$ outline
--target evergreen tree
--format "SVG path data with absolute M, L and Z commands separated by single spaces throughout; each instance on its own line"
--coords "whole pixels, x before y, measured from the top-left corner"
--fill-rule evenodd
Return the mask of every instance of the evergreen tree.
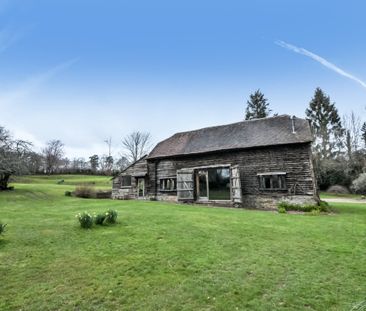
M 333 157 L 336 152 L 336 146 L 340 150 L 342 146 L 342 141 L 341 139 L 344 133 L 340 117 L 334 103 L 330 103 L 330 97 L 324 94 L 324 92 L 319 88 L 317 88 L 313 97 L 309 104 L 309 108 L 306 111 L 306 115 L 310 120 L 314 136 L 315 150 L 321 158 L 327 159 Z
M 259 118 L 263 118 L 268 117 L 271 111 L 269 108 L 269 104 L 267 99 L 265 98 L 263 93 L 258 89 L 255 93 L 250 95 L 250 99 L 247 102 L 247 106 L 246 111 L 245 120 L 249 120 Z
M 99 156 L 95 154 L 96 155 L 93 155 L 89 157 L 90 161 L 90 166 L 92 171 L 95 172 L 97 171 L 99 164 Z
M 363 141 L 365 145 L 366 148 L 366 122 L 364 122 L 362 127 L 361 130 L 361 136 Z

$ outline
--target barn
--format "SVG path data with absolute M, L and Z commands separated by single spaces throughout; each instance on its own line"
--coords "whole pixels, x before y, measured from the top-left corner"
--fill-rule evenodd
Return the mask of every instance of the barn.
M 117 199 L 137 199 L 162 200 L 213 205 L 271 209 L 276 207 L 277 203 L 283 200 L 301 204 L 313 204 L 317 202 L 318 198 L 311 152 L 312 137 L 309 122 L 304 119 L 283 115 L 273 117 L 258 119 L 211 127 L 176 134 L 157 144 L 150 154 L 143 157 L 131 165 L 113 180 L 112 198 Z

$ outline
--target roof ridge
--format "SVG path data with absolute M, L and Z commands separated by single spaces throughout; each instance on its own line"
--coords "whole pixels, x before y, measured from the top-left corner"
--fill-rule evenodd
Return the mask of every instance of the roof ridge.
M 282 114 L 282 115 L 266 117 L 264 118 L 258 118 L 230 123 L 219 125 L 209 126 L 193 130 L 184 131 L 175 133 L 167 139 L 182 134 L 192 133 L 207 129 L 213 129 L 228 126 L 230 126 L 243 123 L 256 122 L 262 122 L 266 120 L 277 118 L 280 118 L 287 117 L 291 118 L 291 116 L 287 114 Z M 301 119 L 303 118 L 298 118 Z
M 225 150 L 241 149 L 253 147 L 311 142 L 313 138 L 312 137 L 309 124 L 304 118 L 298 118 L 294 124 L 291 115 L 285 114 L 283 115 L 242 121 L 221 125 L 212 126 L 194 130 L 177 133 L 158 143 L 147 158 L 155 158 L 167 156 L 184 155 Z M 296 133 L 294 133 L 291 124 L 296 126 Z

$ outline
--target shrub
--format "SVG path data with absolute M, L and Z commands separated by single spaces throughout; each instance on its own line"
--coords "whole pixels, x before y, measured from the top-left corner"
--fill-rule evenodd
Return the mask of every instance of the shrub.
M 104 191 L 100 190 L 96 192 L 95 193 L 95 198 L 100 199 L 110 199 L 111 197 L 112 192 L 110 191 Z
M 340 159 L 334 160 L 327 159 L 323 159 L 316 162 L 317 164 L 317 168 L 316 166 L 318 184 L 321 190 L 327 190 L 330 186 L 335 185 L 349 186 L 351 182 L 352 178 L 349 171 L 347 167 L 347 162 Z
M 278 213 L 281 213 L 286 214 L 287 212 L 285 208 L 283 207 L 279 207 L 278 209 Z
M 355 179 L 352 183 L 351 189 L 356 193 L 362 194 L 366 194 L 366 173 L 361 173 L 358 178 Z
M 350 193 L 348 189 L 347 188 L 347 187 L 340 185 L 335 185 L 331 186 L 325 191 L 329 193 L 340 194 L 348 194 Z
M 71 197 L 72 196 L 72 192 L 70 191 L 65 191 L 65 196 Z
M 291 203 L 286 201 L 283 201 L 278 204 L 278 209 L 283 209 L 287 211 L 302 211 L 304 212 L 312 210 L 310 209 L 309 209 L 308 205 L 303 205 Z
M 331 210 L 329 204 L 325 201 L 321 201 L 320 200 L 319 205 L 318 207 L 320 212 L 329 212 Z
M 319 209 L 315 209 L 307 213 L 307 215 L 312 216 L 319 216 L 320 214 L 320 210 Z
M 1 223 L 0 224 L 0 235 L 4 233 L 5 231 L 5 227 L 8 225 Z
M 117 221 L 118 214 L 117 211 L 110 209 L 105 213 L 106 219 L 105 217 L 105 221 L 104 219 L 105 223 L 110 224 L 115 224 Z
M 105 215 L 107 214 L 98 214 L 94 216 L 94 221 L 96 225 L 103 225 L 104 222 L 107 216 Z
M 93 188 L 89 186 L 80 186 L 76 187 L 74 194 L 76 197 L 85 198 L 95 198 L 95 192 L 94 188 Z
M 287 211 L 292 211 L 311 212 L 317 210 L 320 212 L 328 212 L 329 210 L 329 206 L 326 202 L 322 201 L 321 201 L 319 205 L 303 204 L 305 205 L 300 204 L 296 204 L 284 201 L 283 201 L 278 204 L 278 210 L 283 209 Z
M 84 212 L 76 215 L 76 219 L 77 218 L 79 222 L 81 227 L 87 229 L 92 227 L 93 223 L 93 216 L 86 212 Z

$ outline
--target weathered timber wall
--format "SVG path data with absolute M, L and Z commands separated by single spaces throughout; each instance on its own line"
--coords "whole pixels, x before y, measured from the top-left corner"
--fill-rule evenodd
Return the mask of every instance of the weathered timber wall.
M 307 197 L 311 202 L 311 198 L 315 196 L 316 191 L 313 168 L 311 160 L 310 143 L 302 144 L 277 146 L 235 151 L 195 155 L 150 161 L 152 160 L 148 160 L 148 183 L 147 191 L 150 196 L 155 196 L 159 199 L 163 199 L 168 194 L 159 191 L 159 185 L 160 179 L 173 176 L 176 176 L 176 171 L 182 168 L 190 168 L 202 166 L 230 164 L 231 165 L 238 165 L 240 169 L 240 176 L 244 205 L 248 205 L 248 207 L 258 207 L 261 205 L 268 207 L 273 206 L 274 203 L 287 197 L 290 199 L 296 196 L 304 202 Z M 283 191 L 259 190 L 258 173 L 273 172 L 277 171 L 286 172 L 286 182 L 287 190 Z M 169 192 L 169 197 L 177 194 Z
M 113 180 L 112 193 L 112 198 L 117 199 L 133 199 L 137 197 L 137 183 L 136 185 L 137 180 L 135 176 L 143 176 L 147 174 L 147 162 L 145 158 L 144 158 L 134 163 Z M 131 187 L 122 187 L 121 182 L 122 176 L 126 176 L 131 175 Z M 145 177 L 145 183 L 148 181 Z

